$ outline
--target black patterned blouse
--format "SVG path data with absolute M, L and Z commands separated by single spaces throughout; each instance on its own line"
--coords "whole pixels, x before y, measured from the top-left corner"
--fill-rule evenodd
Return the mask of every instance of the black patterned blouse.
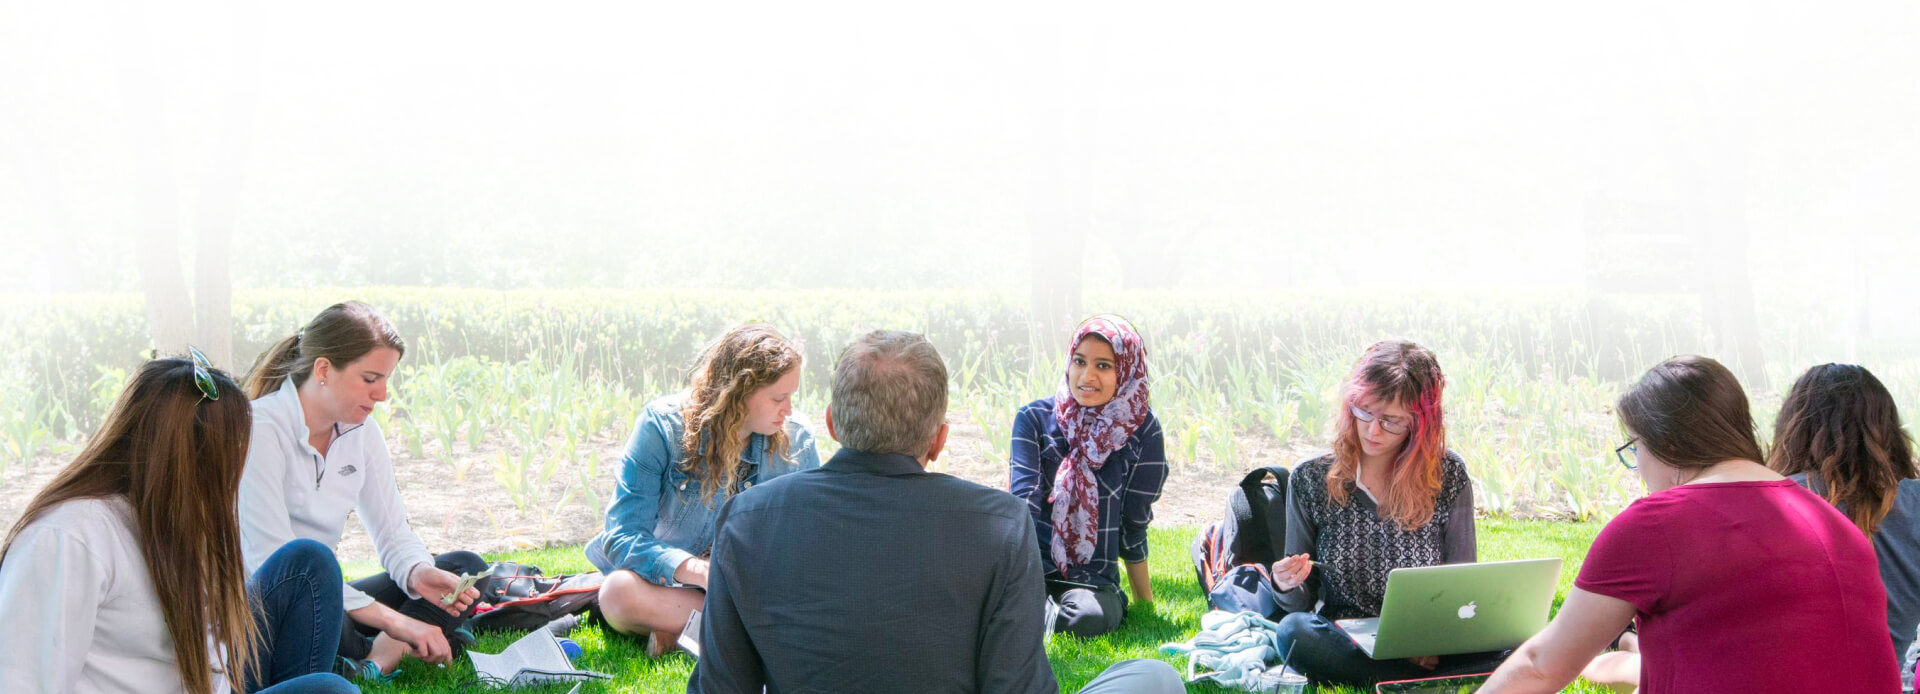
M 1448 450 L 1442 465 L 1442 485 L 1432 518 L 1415 530 L 1402 530 L 1394 520 L 1381 517 L 1374 499 L 1351 483 L 1347 505 L 1334 505 L 1327 491 L 1326 476 L 1334 458 L 1330 452 L 1298 464 L 1291 474 L 1286 509 L 1287 523 L 1284 547 L 1287 555 L 1306 553 L 1317 563 L 1305 585 L 1279 595 L 1286 612 L 1307 612 L 1324 600 L 1319 612 L 1331 620 L 1379 616 L 1389 570 L 1399 568 L 1473 562 L 1477 560 L 1472 489 L 1465 465 L 1457 454 Z

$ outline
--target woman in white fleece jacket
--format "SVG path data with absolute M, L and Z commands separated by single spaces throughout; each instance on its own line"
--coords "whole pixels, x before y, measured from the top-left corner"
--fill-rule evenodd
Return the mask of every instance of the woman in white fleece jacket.
M 283 339 L 259 357 L 245 381 L 254 409 L 252 442 L 240 488 L 239 509 L 244 556 L 250 570 L 288 540 L 306 538 L 337 547 L 349 511 L 356 512 L 372 538 L 386 573 L 347 584 L 342 600 L 348 618 L 341 633 L 340 655 L 354 674 L 365 673 L 369 661 L 382 673 L 390 673 L 408 652 L 431 664 L 447 663 L 455 655 L 449 641 L 480 594 L 472 587 L 446 600 L 458 587 L 458 573 L 481 573 L 488 564 L 476 554 L 464 551 L 432 556 L 407 523 L 382 431 L 369 418 L 376 403 L 387 399 L 387 384 L 406 348 L 391 324 L 365 303 L 347 302 L 328 307 L 296 334 Z

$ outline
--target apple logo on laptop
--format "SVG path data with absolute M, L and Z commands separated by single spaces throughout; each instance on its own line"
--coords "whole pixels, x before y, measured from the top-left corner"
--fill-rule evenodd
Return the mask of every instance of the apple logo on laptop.
M 1474 601 L 1471 601 L 1458 609 L 1458 618 L 1464 620 L 1473 619 L 1476 615 L 1476 605 Z

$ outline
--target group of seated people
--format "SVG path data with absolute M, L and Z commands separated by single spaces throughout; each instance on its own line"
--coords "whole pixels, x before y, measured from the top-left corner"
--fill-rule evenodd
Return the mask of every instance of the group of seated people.
M 802 357 L 790 341 L 763 324 L 734 327 L 703 350 L 685 391 L 647 403 L 627 444 L 604 530 L 584 550 L 604 576 L 597 605 L 607 627 L 661 656 L 695 623 L 700 649 L 688 692 L 1057 692 L 1045 646 L 1050 632 L 1095 639 L 1122 626 L 1131 608 L 1153 602 L 1146 535 L 1168 471 L 1162 431 L 1150 407 L 1147 345 L 1130 322 L 1108 314 L 1085 320 L 1066 343 L 1066 368 L 1056 392 L 1015 413 L 1005 492 L 926 470 L 947 446 L 948 371 L 934 346 L 916 333 L 873 331 L 840 353 L 822 425 L 840 449 L 822 463 L 811 431 L 792 417 Z M 1793 384 L 1764 453 L 1740 382 L 1715 360 L 1685 355 L 1652 367 L 1615 406 L 1626 441 L 1613 453 L 1650 491 L 1602 529 L 1555 619 L 1514 651 L 1376 661 L 1344 634 L 1336 619 L 1379 616 L 1390 570 L 1477 561 L 1473 488 L 1465 461 L 1448 447 L 1441 399 L 1447 382 L 1431 350 L 1396 339 L 1369 346 L 1340 388 L 1330 451 L 1292 467 L 1285 506 L 1284 556 L 1267 570 L 1279 606 L 1275 650 L 1314 681 L 1353 684 L 1491 670 L 1482 692 L 1557 692 L 1577 677 L 1643 692 L 1786 691 L 1895 693 L 1920 620 L 1920 475 L 1891 394 L 1861 366 L 1818 365 Z M 198 357 L 153 359 L 138 369 L 82 452 L 31 500 L 0 554 L 0 692 L 347 692 L 392 674 L 406 655 L 445 665 L 473 638 L 462 627 L 480 597 L 458 579 L 488 566 L 473 552 L 430 553 L 407 523 L 383 434 L 369 419 L 406 349 L 391 323 L 361 302 L 334 305 L 260 356 L 241 384 Z M 1183 692 L 1180 676 L 1164 662 L 1145 658 L 1113 664 L 1080 692 Z M 346 584 L 333 554 L 350 511 L 365 525 L 386 572 Z

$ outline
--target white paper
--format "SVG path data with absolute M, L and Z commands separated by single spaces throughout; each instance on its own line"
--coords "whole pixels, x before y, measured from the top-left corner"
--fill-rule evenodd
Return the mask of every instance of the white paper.
M 544 629 L 535 629 L 497 655 L 467 650 L 479 680 L 511 687 L 592 679 L 611 679 L 610 675 L 575 668 L 551 632 Z
M 700 629 L 701 611 L 696 609 L 692 611 L 689 618 L 676 642 L 679 646 L 696 659 L 700 658 Z

